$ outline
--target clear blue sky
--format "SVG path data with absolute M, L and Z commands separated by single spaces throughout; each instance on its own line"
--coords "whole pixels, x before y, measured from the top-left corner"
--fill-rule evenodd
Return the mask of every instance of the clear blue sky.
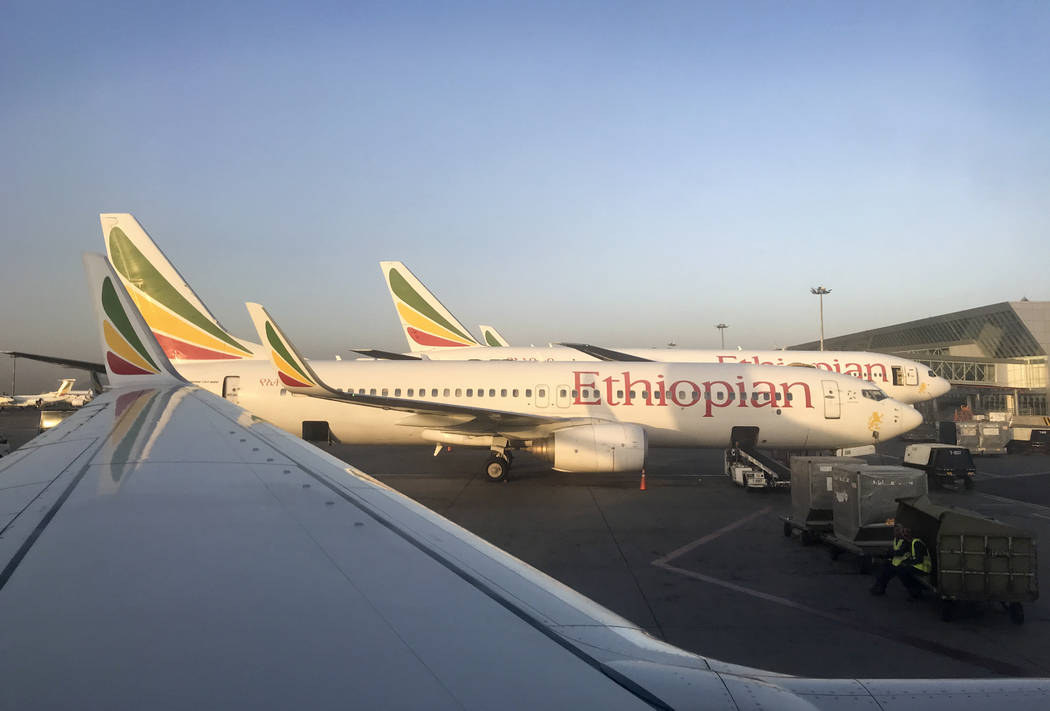
M 1050 2 L 957 2 L 491 3 L 339 3 L 181 2 L 60 3 L 5 2 L 0 20 L 0 205 L 5 219 L 0 271 L 0 347 L 98 359 L 97 341 L 81 272 L 80 252 L 103 250 L 97 212 L 133 211 L 226 326 L 251 336 L 244 300 L 263 301 L 310 357 L 328 357 L 353 345 L 405 349 L 376 262 L 404 260 L 466 324 L 493 323 L 515 344 L 580 339 L 610 345 L 718 345 L 717 322 L 728 322 L 727 343 L 760 348 L 804 342 L 817 337 L 817 303 L 808 288 L 824 283 L 826 331 L 830 336 L 1005 300 L 1050 298 Z M 7 365 L 0 362 L 0 391 L 8 388 Z

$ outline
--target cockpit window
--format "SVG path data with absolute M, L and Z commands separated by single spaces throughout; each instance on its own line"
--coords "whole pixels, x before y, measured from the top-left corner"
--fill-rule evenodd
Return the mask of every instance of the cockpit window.
M 936 378 L 937 377 L 936 373 L 932 370 L 928 370 L 928 376 L 932 378 Z
M 888 398 L 888 395 L 879 389 L 871 388 L 864 388 L 862 392 L 863 397 L 877 401 L 880 401 Z

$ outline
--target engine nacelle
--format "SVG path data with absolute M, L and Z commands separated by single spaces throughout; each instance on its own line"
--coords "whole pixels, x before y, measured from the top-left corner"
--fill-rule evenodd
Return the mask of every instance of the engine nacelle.
M 556 431 L 552 437 L 541 441 L 529 447 L 529 451 L 539 455 L 551 462 L 554 470 L 566 472 L 619 472 L 638 471 L 643 468 L 647 451 L 647 439 L 643 427 L 633 424 L 603 423 L 580 425 Z

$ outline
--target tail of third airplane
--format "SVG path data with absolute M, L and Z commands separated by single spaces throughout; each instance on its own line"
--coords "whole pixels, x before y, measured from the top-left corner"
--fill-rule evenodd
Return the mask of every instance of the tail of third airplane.
M 124 213 L 100 214 L 101 224 L 109 259 L 135 304 L 169 359 L 173 361 L 230 360 L 265 357 L 260 345 L 239 340 L 226 331 L 132 215 Z
M 482 334 L 485 345 L 493 347 L 510 347 L 509 343 L 493 326 L 487 325 L 480 325 L 479 328 Z
M 69 393 L 72 389 L 75 379 L 62 379 L 59 387 L 55 394 L 60 396 Z
M 456 348 L 482 345 L 470 333 L 441 303 L 403 263 L 398 261 L 383 261 L 381 267 L 411 351 L 415 353 L 447 348 Z

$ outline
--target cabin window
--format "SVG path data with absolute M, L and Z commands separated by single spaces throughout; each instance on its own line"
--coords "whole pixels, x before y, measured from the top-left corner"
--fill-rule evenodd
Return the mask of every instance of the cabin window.
M 532 390 L 530 389 L 525 389 L 525 397 L 527 398 L 531 398 L 532 396 Z
M 381 395 L 385 397 L 386 396 L 388 396 L 388 389 L 386 388 L 382 388 Z
M 369 392 L 370 395 L 376 395 L 376 390 L 375 388 L 371 388 Z
M 396 397 L 400 397 L 401 395 L 401 388 L 395 388 L 394 392 L 394 396 Z
M 617 398 L 623 398 L 623 392 L 622 390 L 618 390 L 617 393 Z
M 407 397 L 412 398 L 410 397 L 414 397 L 414 389 L 410 387 L 407 391 Z
M 546 393 L 545 389 L 539 389 L 536 395 L 540 398 L 544 398 L 546 397 Z
M 431 390 L 431 396 L 434 397 L 438 397 L 438 389 L 435 388 Z
M 507 389 L 501 389 L 500 394 L 501 397 L 506 398 L 508 393 Z
M 365 393 L 365 389 L 363 388 L 361 388 L 358 390 L 358 394 L 364 395 Z
M 479 388 L 478 387 L 477 392 L 478 397 L 484 397 L 485 393 L 484 389 L 483 388 Z
M 449 388 L 445 388 L 443 391 L 443 396 L 445 397 L 449 397 L 451 392 Z
M 467 388 L 466 391 L 466 396 L 468 397 L 472 397 L 473 395 L 473 389 L 471 388 Z
M 573 398 L 574 399 L 578 399 L 578 391 L 576 390 L 572 390 L 571 394 Z
M 462 389 L 460 388 L 456 388 L 455 391 L 455 395 L 457 398 L 462 396 Z
M 515 398 L 519 397 L 519 390 L 517 389 L 513 389 L 512 392 L 512 397 L 516 397 Z

